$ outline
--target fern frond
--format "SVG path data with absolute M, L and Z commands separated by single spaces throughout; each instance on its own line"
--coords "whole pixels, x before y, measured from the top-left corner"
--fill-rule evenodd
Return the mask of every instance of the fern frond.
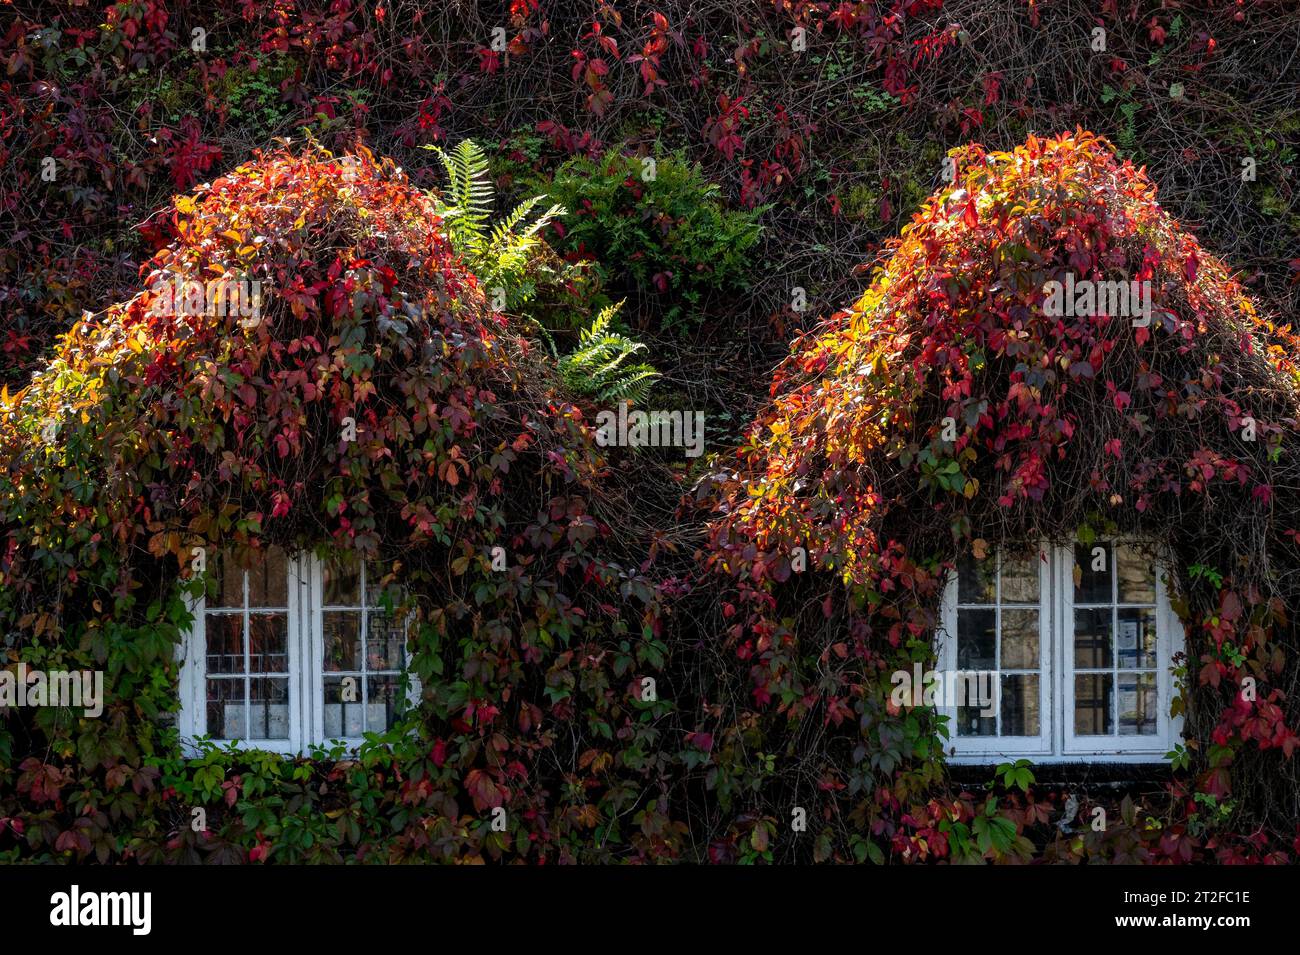
M 436 153 L 446 174 L 447 184 L 442 194 L 433 196 L 435 213 L 442 219 L 441 226 L 453 247 L 486 289 L 503 289 L 512 311 L 532 298 L 537 292 L 536 275 L 547 275 L 548 267 L 537 254 L 547 245 L 538 233 L 556 217 L 565 213 L 563 206 L 556 204 L 523 228 L 545 197 L 541 195 L 529 198 L 518 204 L 504 219 L 489 227 L 489 218 L 496 199 L 487 154 L 474 140 L 463 140 L 451 152 L 432 145 L 424 146 Z
M 515 229 L 535 206 L 545 197 L 538 195 L 526 199 L 518 205 L 502 220 L 493 227 L 492 233 L 494 240 L 499 236 L 503 236 L 513 233 Z
M 632 357 L 645 350 L 646 346 L 610 329 L 611 321 L 623 303 L 619 302 L 601 310 L 588 326 L 580 332 L 578 347 L 570 354 L 558 360 L 562 379 L 571 389 L 602 401 L 617 400 L 643 401 L 660 374 L 648 363 L 626 364 Z
M 526 230 L 521 235 L 525 237 L 530 237 L 534 236 L 553 221 L 557 217 L 567 214 L 567 210 L 562 204 L 554 204 L 544 213 Z
M 447 174 L 448 182 L 446 205 L 453 218 L 462 219 L 477 226 L 487 221 L 495 196 L 490 177 L 489 163 L 486 154 L 475 142 L 467 139 L 458 144 L 451 154 L 435 146 L 430 147 L 438 156 Z

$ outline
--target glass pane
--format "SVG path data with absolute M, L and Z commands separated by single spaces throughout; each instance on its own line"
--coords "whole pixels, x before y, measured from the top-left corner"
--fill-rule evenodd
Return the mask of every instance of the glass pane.
M 1120 609 L 1118 613 L 1117 650 L 1119 667 L 1150 668 L 1156 667 L 1156 615 L 1154 609 Z
M 386 614 L 371 614 L 369 618 L 366 648 L 368 670 L 401 670 L 404 662 L 405 630 L 393 616 Z
M 978 702 L 972 702 L 966 705 L 961 705 L 957 707 L 956 730 L 956 735 L 964 737 L 983 736 L 993 736 L 997 734 L 996 719 L 996 709 L 992 704 L 983 705 Z
M 385 590 L 383 583 L 387 575 L 385 565 L 381 563 L 366 563 L 364 569 L 366 606 L 370 608 L 375 607 L 382 607 L 382 600 Z M 394 606 L 396 606 L 396 594 L 394 594 Z
M 288 618 L 286 613 L 249 613 L 250 673 L 288 673 Z
M 958 579 L 959 603 L 993 604 L 996 599 L 995 581 L 996 575 L 996 562 L 992 559 L 976 560 L 970 556 L 958 561 Z
M 1116 549 L 1115 557 L 1119 599 L 1120 603 L 1155 603 L 1155 575 L 1153 563 L 1149 557 L 1138 549 L 1130 546 L 1121 546 Z
M 288 602 L 287 587 L 287 561 L 284 551 L 276 546 L 261 551 L 249 552 L 245 561 L 248 571 L 248 605 L 252 607 L 285 608 Z
M 323 576 L 324 604 L 328 606 L 360 606 L 360 562 L 354 552 L 346 551 L 332 555 L 324 564 Z
M 206 651 L 206 672 L 210 674 L 227 673 L 243 673 L 245 664 L 243 642 L 243 630 L 244 622 L 242 613 L 207 613 L 204 620 Z
M 1035 610 L 1004 609 L 1002 613 L 1002 626 L 1001 669 L 1037 669 L 1039 665 L 1039 612 Z
M 1002 718 L 1001 736 L 1039 736 L 1039 674 L 1016 674 L 1002 676 L 1001 702 Z
M 387 730 L 394 724 L 399 707 L 398 687 L 400 678 L 395 676 L 367 677 L 368 686 L 367 690 L 368 696 L 367 707 L 366 730 L 370 732 L 381 732 Z
M 950 674 L 943 674 L 944 680 L 940 685 L 944 692 L 950 694 L 951 698 L 940 700 L 940 705 L 956 706 L 960 708 L 969 707 L 975 710 L 988 710 L 983 715 L 991 717 L 996 713 L 997 675 L 991 671 L 957 671 Z
M 289 739 L 288 678 L 260 678 L 254 677 L 250 682 L 251 711 L 248 739 Z
M 1100 609 L 1076 609 L 1074 613 L 1074 663 L 1076 668 L 1087 669 L 1112 667 L 1111 638 L 1112 610 L 1108 608 Z
M 995 661 L 996 639 L 996 623 L 995 610 L 958 610 L 958 644 L 957 663 L 958 669 L 994 669 L 996 665 Z
M 1039 583 L 1039 560 L 1037 554 L 1024 557 L 1004 560 L 1002 565 L 1001 596 L 1002 603 L 1038 603 L 1040 598 Z
M 233 679 L 207 679 L 207 716 L 206 731 L 209 736 L 218 739 L 240 739 L 245 737 L 244 725 L 245 715 L 245 680 L 241 678 Z
M 209 561 L 208 568 L 209 575 L 215 582 L 215 586 L 209 586 L 206 606 L 210 608 L 225 607 L 243 607 L 243 571 L 232 558 L 225 554 L 217 554 Z
M 1111 700 L 1113 684 L 1113 675 L 1108 673 L 1097 674 L 1077 674 L 1075 678 L 1075 735 L 1108 735 L 1112 734 Z
M 1111 573 L 1113 564 L 1111 548 L 1109 544 L 1097 543 L 1091 546 L 1075 544 L 1075 603 L 1108 603 L 1112 601 Z
M 1128 673 L 1120 672 L 1118 680 L 1119 735 L 1154 735 L 1157 731 L 1157 701 L 1155 673 Z
M 360 737 L 363 731 L 363 716 L 362 689 L 359 677 L 325 677 L 323 685 L 324 732 L 327 738 Z
M 324 611 L 323 616 L 324 642 L 324 671 L 361 671 L 360 615 L 356 612 L 348 611 Z

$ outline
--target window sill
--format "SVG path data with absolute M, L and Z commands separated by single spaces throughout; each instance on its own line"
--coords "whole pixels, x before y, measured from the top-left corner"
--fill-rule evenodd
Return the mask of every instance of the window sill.
M 1147 755 L 1110 756 L 1101 757 L 1078 757 L 1062 760 L 1032 762 L 1031 770 L 1035 779 L 1034 787 L 1089 785 L 1124 787 L 1149 784 L 1157 787 L 1170 782 L 1175 773 L 1169 761 Z M 948 758 L 949 780 L 960 785 L 981 788 L 987 787 L 992 783 L 997 763 L 984 758 Z M 1014 762 L 1014 757 L 1008 757 L 1002 762 Z

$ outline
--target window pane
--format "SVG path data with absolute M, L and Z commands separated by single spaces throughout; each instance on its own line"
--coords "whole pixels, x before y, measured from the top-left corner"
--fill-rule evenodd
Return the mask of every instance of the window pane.
M 958 561 L 958 579 L 959 603 L 990 604 L 994 603 L 996 598 L 995 582 L 996 576 L 996 562 L 991 557 L 982 560 L 966 557 Z
M 958 669 L 994 669 L 996 664 L 996 618 L 994 610 L 958 610 L 958 646 L 957 661 Z
M 276 546 L 261 551 L 249 552 L 244 561 L 248 571 L 248 606 L 282 608 L 287 607 L 287 560 L 284 551 Z
M 1074 613 L 1074 666 L 1081 669 L 1108 668 L 1112 666 L 1111 637 L 1112 611 L 1108 608 L 1101 609 L 1077 609 Z
M 231 679 L 207 679 L 207 714 L 206 731 L 209 736 L 218 739 L 240 739 L 245 737 L 244 727 L 245 709 L 245 680 L 241 678 Z
M 248 739 L 289 739 L 288 678 L 259 678 L 255 677 L 250 682 L 251 707 Z
M 1091 546 L 1075 544 L 1075 592 L 1074 599 L 1076 603 L 1108 603 L 1112 601 L 1111 573 L 1113 568 L 1113 556 L 1110 545 L 1097 543 Z M 1094 570 L 1094 563 L 1101 569 Z M 1101 554 L 1093 554 L 1097 550 L 1101 550 Z
M 227 673 L 243 673 L 245 664 L 243 642 L 243 631 L 244 621 L 242 613 L 207 613 L 204 620 L 206 649 L 206 672 L 210 674 Z
M 367 562 L 364 569 L 365 585 L 365 599 L 367 608 L 383 608 L 382 600 L 385 590 L 382 584 L 386 575 L 384 565 L 380 563 Z
M 360 563 L 355 552 L 345 551 L 333 555 L 325 562 L 323 573 L 324 606 L 360 606 Z
M 326 677 L 323 684 L 324 710 L 324 730 L 326 738 L 361 737 L 363 730 L 363 709 L 360 677 Z
M 1039 736 L 1039 674 L 1002 675 L 1001 703 L 1002 717 L 1001 736 Z
M 957 707 L 956 734 L 963 737 L 995 736 L 997 732 L 996 719 L 996 710 L 992 704 L 985 706 L 977 702 L 971 703 Z M 987 709 L 987 715 L 983 714 Z
M 360 614 L 349 611 L 324 611 L 323 616 L 324 642 L 324 671 L 361 671 Z
M 1040 598 L 1039 583 L 1039 560 L 1036 554 L 1021 558 L 1004 560 L 1002 565 L 1001 594 L 1001 603 L 1038 603 Z
M 1075 678 L 1075 735 L 1108 735 L 1112 734 L 1111 701 L 1113 682 L 1113 675 L 1109 673 L 1098 674 L 1077 674 Z
M 1120 603 L 1155 603 L 1155 576 L 1153 564 L 1150 558 L 1139 549 L 1129 546 L 1119 546 L 1116 550 L 1116 568 L 1119 597 Z
M 1155 609 L 1119 609 L 1118 614 L 1117 651 L 1119 667 L 1150 668 L 1156 667 L 1156 643 L 1157 635 Z
M 1128 673 L 1120 672 L 1118 683 L 1119 735 L 1154 735 L 1157 731 L 1157 701 L 1155 673 Z
M 367 636 L 367 669 L 372 671 L 379 670 L 402 670 L 404 660 L 405 630 L 392 615 L 377 613 L 369 616 Z
M 370 732 L 381 732 L 390 728 L 396 720 L 399 700 L 398 689 L 399 677 L 393 676 L 367 677 L 367 691 L 368 695 L 366 729 Z
M 288 673 L 288 618 L 286 613 L 249 613 L 250 673 Z
M 229 555 L 220 552 L 212 558 L 208 565 L 209 574 L 215 581 L 215 587 L 209 587 L 206 606 L 210 608 L 225 607 L 242 607 L 244 599 L 243 584 L 243 571 Z
M 1039 643 L 1039 612 L 1035 610 L 1004 609 L 1002 613 L 1001 669 L 1036 669 L 1040 666 Z

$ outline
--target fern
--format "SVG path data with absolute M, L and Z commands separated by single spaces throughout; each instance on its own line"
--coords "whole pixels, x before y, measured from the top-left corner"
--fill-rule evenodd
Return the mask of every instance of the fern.
M 446 172 L 448 183 L 444 197 L 435 197 L 435 206 L 454 249 L 465 261 L 491 296 L 499 289 L 504 295 L 504 308 L 514 309 L 528 301 L 536 289 L 536 283 L 526 280 L 535 255 L 544 244 L 538 233 L 556 217 L 565 214 L 564 206 L 554 204 L 523 229 L 524 224 L 545 196 L 530 197 L 514 208 L 504 219 L 489 228 L 489 218 L 496 198 L 486 153 L 473 140 L 464 140 L 450 153 L 432 145 L 426 146 L 437 154 Z
M 435 151 L 446 173 L 447 185 L 443 195 L 433 195 L 434 205 L 453 248 L 463 258 L 491 299 L 504 295 L 503 308 L 514 311 L 529 302 L 536 292 L 539 279 L 549 275 L 546 254 L 556 258 L 539 234 L 556 217 L 567 213 L 563 206 L 555 203 L 538 217 L 534 213 L 545 197 L 540 195 L 527 198 L 494 224 L 489 224 L 496 197 L 486 153 L 472 140 L 463 140 L 450 153 L 432 145 L 424 147 Z M 621 303 L 603 308 L 589 326 L 581 331 L 577 350 L 556 360 L 563 381 L 572 391 L 599 401 L 624 400 L 641 402 L 660 375 L 651 365 L 633 360 L 646 346 L 610 329 Z M 555 346 L 544 326 L 528 314 L 519 316 L 542 333 L 555 353 Z
M 660 374 L 650 365 L 642 362 L 628 363 L 633 356 L 645 350 L 646 346 L 612 330 L 609 325 L 623 302 L 603 308 L 590 325 L 581 331 L 577 349 L 559 359 L 558 366 L 563 381 L 572 390 L 600 401 L 627 400 L 636 403 L 643 401 Z

